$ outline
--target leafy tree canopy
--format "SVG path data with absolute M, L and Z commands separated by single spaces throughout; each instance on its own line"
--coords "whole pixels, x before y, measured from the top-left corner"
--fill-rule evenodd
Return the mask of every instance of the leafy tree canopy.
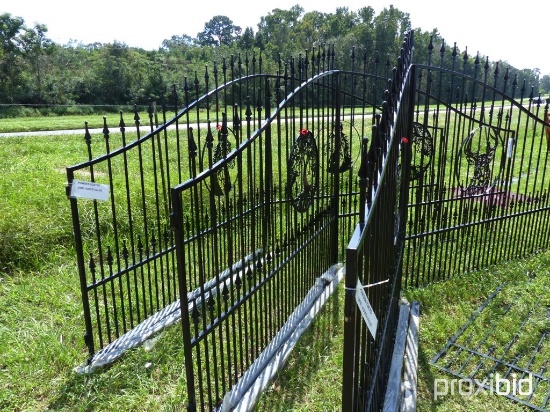
M 366 6 L 354 11 L 346 7 L 336 7 L 334 13 L 306 12 L 298 3 L 286 10 L 277 8 L 261 18 L 254 30 L 252 25 L 243 30 L 227 16 L 217 15 L 205 23 L 203 30 L 194 37 L 187 34 L 176 34 L 162 42 L 162 46 L 155 51 L 129 47 L 123 43 L 103 44 L 99 43 L 85 44 L 74 40 L 65 45 L 56 44 L 47 37 L 48 28 L 40 23 L 28 28 L 23 19 L 6 13 L 0 15 L 0 103 L 46 106 L 85 104 L 102 105 L 121 105 L 146 104 L 149 100 L 161 98 L 176 85 L 181 89 L 184 82 L 193 83 L 210 63 L 232 56 L 240 56 L 244 59 L 261 53 L 263 65 L 276 67 L 280 58 L 286 60 L 318 47 L 334 46 L 338 59 L 347 58 L 352 45 L 371 61 L 379 60 L 384 65 L 388 56 L 398 56 L 404 33 L 412 28 L 409 15 L 390 5 L 377 15 L 372 7 Z M 428 45 L 432 42 L 437 51 L 443 42 L 437 30 L 423 31 L 417 27 L 415 31 L 415 60 L 424 63 L 430 59 Z M 538 69 L 521 71 L 521 78 L 527 77 L 527 84 L 537 85 L 535 92 L 550 92 L 550 74 L 541 77 Z M 466 56 L 472 63 L 477 56 Z
M 216 15 L 209 21 L 205 23 L 204 30 L 197 35 L 198 44 L 202 46 L 211 46 L 230 45 L 233 41 L 238 40 L 241 33 L 241 27 L 234 25 L 232 20 L 226 16 Z

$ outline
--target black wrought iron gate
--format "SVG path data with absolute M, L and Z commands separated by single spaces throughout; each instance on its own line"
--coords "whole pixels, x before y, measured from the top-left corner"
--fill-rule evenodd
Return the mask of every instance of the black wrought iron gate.
M 343 411 L 376 411 L 384 407 L 386 384 L 397 326 L 401 290 L 442 280 L 496 263 L 525 256 L 548 248 L 550 237 L 548 216 L 550 196 L 549 161 L 550 148 L 549 99 L 543 100 L 509 71 L 464 54 L 460 71 L 457 66 L 457 49 L 440 47 L 441 61 L 437 66 L 431 65 L 431 44 L 428 64 L 411 64 L 412 39 L 408 37 L 389 84 L 380 119 L 375 125 L 360 171 L 360 219 L 347 249 L 343 392 Z M 368 315 L 362 316 L 360 306 L 367 306 Z
M 381 358 L 391 352 L 401 285 L 414 286 L 547 247 L 548 178 L 547 168 L 548 141 L 542 144 L 546 126 L 536 105 L 516 99 L 518 83 L 495 74 L 479 79 L 479 61 L 459 72 L 453 67 L 412 64 L 413 38 L 409 32 L 395 66 L 380 64 L 377 56 L 353 49 L 342 67 L 337 67 L 334 48 L 317 47 L 295 59 L 280 60 L 274 74 L 267 74 L 257 56 L 233 57 L 185 84 L 148 111 L 150 127 L 142 127 L 136 111 L 131 130 L 122 112 L 116 133 L 104 124 L 102 155 L 94 158 L 91 132 L 85 134 L 89 161 L 66 168 L 75 237 L 90 367 L 109 363 L 129 348 L 137 345 L 171 323 L 182 321 L 188 409 L 208 410 L 233 407 L 231 394 L 248 371 L 253 371 L 308 296 L 336 282 L 342 263 L 347 264 L 343 410 L 379 409 L 388 371 Z M 362 321 L 355 302 L 358 284 L 375 284 L 366 293 L 380 324 L 373 334 Z M 531 224 L 537 227 L 528 237 L 519 228 Z M 468 250 L 474 238 L 476 250 Z M 493 248 L 496 241 L 505 248 Z
M 358 172 L 362 141 L 370 132 L 391 73 L 390 66 L 382 66 L 375 57 L 352 50 L 346 70 L 336 69 L 334 48 L 320 46 L 294 60 L 280 61 L 275 74 L 266 74 L 256 56 L 224 60 L 221 70 L 206 71 L 202 84 L 197 75 L 192 82 L 185 79 L 182 104 L 176 87 L 163 103 L 149 108 L 150 129 L 143 131 L 138 113 L 134 113 L 134 130 L 127 127 L 122 112 L 117 132 L 112 133 L 105 121 L 103 136 L 105 155 L 93 157 L 91 132 L 86 133 L 89 161 L 67 168 L 69 198 L 73 217 L 90 367 L 104 365 L 181 318 L 186 357 L 185 364 L 190 409 L 211 409 L 217 407 L 242 376 L 266 350 L 305 300 L 337 281 L 349 235 L 357 221 L 359 200 Z
M 233 106 L 231 129 L 224 114 L 218 127 L 217 143 L 211 130 L 207 128 L 202 163 L 208 166 L 204 173 L 196 173 L 197 159 L 191 159 L 190 166 L 192 179 L 172 189 L 172 226 L 174 230 L 181 301 L 187 301 L 189 305 L 182 305 L 182 317 L 189 399 L 188 409 L 209 409 L 217 405 L 263 352 L 323 273 L 335 276 L 331 269 L 339 260 L 338 240 L 339 170 L 351 153 L 346 153 L 331 165 L 329 153 L 337 160 L 342 149 L 341 135 L 331 133 L 341 128 L 339 108 L 333 113 L 326 112 L 324 107 L 339 107 L 332 102 L 339 96 L 338 75 L 321 76 L 284 95 L 285 99 L 272 111 L 271 102 L 272 84 L 277 78 L 260 78 L 256 98 L 263 103 L 255 108 L 265 116 L 265 120 L 253 126 L 249 109 Z M 299 101 L 299 118 L 282 117 L 286 110 L 294 110 Z

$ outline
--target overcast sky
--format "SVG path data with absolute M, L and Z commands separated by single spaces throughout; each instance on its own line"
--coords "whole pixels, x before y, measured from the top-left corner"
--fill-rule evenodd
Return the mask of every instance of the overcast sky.
M 152 50 L 161 46 L 163 40 L 176 35 L 187 34 L 194 37 L 204 29 L 204 24 L 216 15 L 225 15 L 241 28 L 252 27 L 255 32 L 261 16 L 265 16 L 275 8 L 288 9 L 297 3 L 307 11 L 335 13 L 337 2 L 313 0 L 283 0 L 242 2 L 214 0 L 199 2 L 184 0 L 169 2 L 140 2 L 95 0 L 87 2 L 80 2 L 61 0 L 12 0 L 0 7 L 0 13 L 9 13 L 23 18 L 28 27 L 37 22 L 48 26 L 47 36 L 58 44 L 67 44 L 71 39 L 85 43 L 111 43 L 116 40 L 128 45 Z M 365 6 L 372 6 L 377 15 L 391 4 L 400 10 L 410 14 L 412 26 L 427 31 L 437 28 L 444 39 L 451 45 L 455 42 L 462 51 L 467 45 L 469 54 L 474 54 L 478 51 L 492 60 L 504 60 L 518 68 L 539 68 L 543 74 L 550 74 L 550 56 L 547 52 L 549 39 L 550 0 L 540 0 L 503 1 L 497 0 L 462 0 L 453 2 L 441 0 L 344 0 L 337 5 L 355 11 Z

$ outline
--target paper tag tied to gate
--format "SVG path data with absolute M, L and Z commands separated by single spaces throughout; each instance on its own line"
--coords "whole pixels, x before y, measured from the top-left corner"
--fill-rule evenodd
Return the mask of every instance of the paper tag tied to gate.
M 514 140 L 511 136 L 508 140 L 507 151 L 507 158 L 510 159 L 511 159 L 513 155 L 514 145 Z
M 103 201 L 107 201 L 109 196 L 110 186 L 93 182 L 89 182 L 77 180 L 73 180 L 71 186 L 70 197 L 81 198 L 85 198 Z
M 376 339 L 376 334 L 378 322 L 377 318 L 369 301 L 365 291 L 359 280 L 358 279 L 357 286 L 355 296 L 356 302 L 366 323 L 368 328 L 372 335 L 374 340 Z

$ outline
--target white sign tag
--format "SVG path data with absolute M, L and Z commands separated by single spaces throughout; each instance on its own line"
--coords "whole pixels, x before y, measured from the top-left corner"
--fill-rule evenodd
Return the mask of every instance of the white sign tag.
M 507 151 L 507 158 L 510 159 L 512 158 L 513 154 L 514 144 L 514 140 L 513 138 L 509 138 L 508 142 Z
M 110 188 L 108 185 L 101 184 L 93 182 L 89 182 L 77 180 L 73 180 L 71 185 L 71 189 L 70 196 L 78 198 L 85 198 L 104 201 L 108 200 Z
M 358 279 L 357 286 L 355 296 L 357 304 L 366 323 L 368 328 L 372 335 L 375 340 L 376 338 L 376 334 L 378 321 L 376 316 L 365 292 L 359 280 Z

